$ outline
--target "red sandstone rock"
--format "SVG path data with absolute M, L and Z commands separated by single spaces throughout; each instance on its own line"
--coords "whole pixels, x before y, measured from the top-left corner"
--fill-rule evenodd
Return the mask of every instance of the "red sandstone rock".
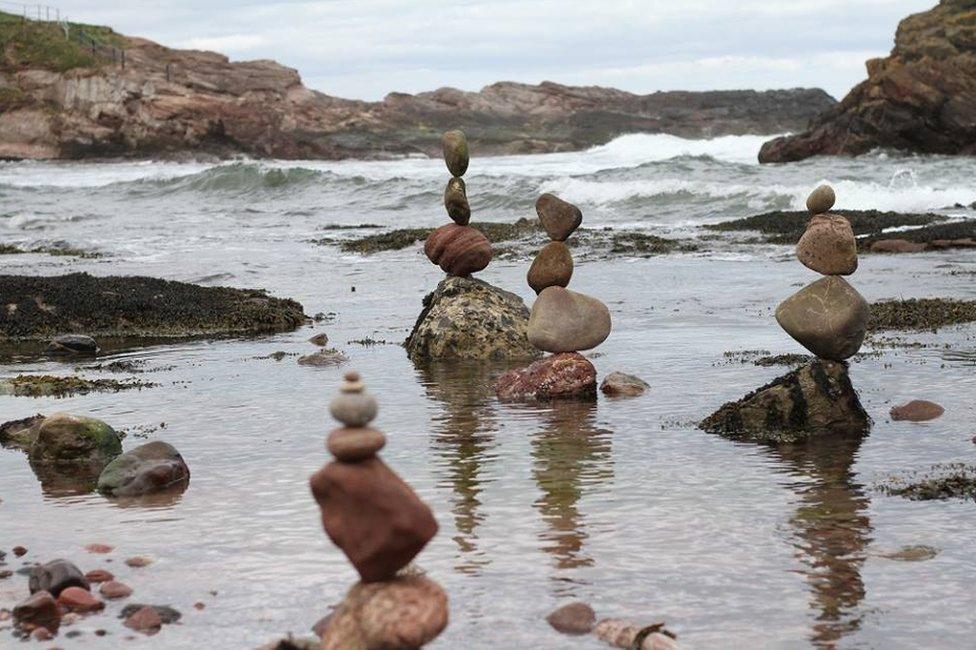
M 312 492 L 321 509 L 323 526 L 331 540 L 340 547 L 358 571 L 364 582 L 388 580 L 411 561 L 437 532 L 438 527 L 429 507 L 422 502 L 408 485 L 379 459 L 374 457 L 355 463 L 331 462 L 312 476 L 310 483 Z
M 492 259 L 492 247 L 486 236 L 474 228 L 451 223 L 438 228 L 429 235 L 425 243 L 425 253 L 432 263 L 436 264 L 449 275 L 463 277 L 486 268 Z
M 917 422 L 933 420 L 944 414 L 945 410 L 942 406 L 933 402 L 925 400 L 914 400 L 905 404 L 894 407 L 890 410 L 890 415 L 893 421 L 908 421 Z
M 496 394 L 501 401 L 546 401 L 558 399 L 594 399 L 596 395 L 596 370 L 592 363 L 576 352 L 556 354 L 537 361 L 526 367 L 510 371 L 499 378 L 496 384 Z
M 102 584 L 99 590 L 100 594 L 109 599 L 116 599 L 125 598 L 131 595 L 134 591 L 128 585 L 114 580 L 112 580 Z
M 17 557 L 21 557 L 28 552 L 27 548 L 20 546 L 16 546 L 12 548 L 13 554 Z
M 924 251 L 927 246 L 923 243 L 914 242 L 903 239 L 894 238 L 892 239 L 885 239 L 876 241 L 871 244 L 870 250 L 875 253 L 912 253 Z
M 135 568 L 139 568 L 148 566 L 153 563 L 153 559 L 148 556 L 135 556 L 129 558 L 125 560 L 125 565 Z
M 110 572 L 104 569 L 96 569 L 86 573 L 85 578 L 91 583 L 102 583 L 114 580 L 114 575 Z
M 159 631 L 162 625 L 162 620 L 159 614 L 154 607 L 147 605 L 138 610 L 127 618 L 124 623 L 125 626 L 138 632 L 148 635 L 154 635 Z
M 93 595 L 89 591 L 82 588 L 73 586 L 63 590 L 57 599 L 57 603 L 66 611 L 80 613 L 88 613 L 102 610 L 105 606 L 103 602 Z
M 115 547 L 105 544 L 97 543 L 87 544 L 84 548 L 89 552 L 97 554 L 106 554 L 111 552 Z

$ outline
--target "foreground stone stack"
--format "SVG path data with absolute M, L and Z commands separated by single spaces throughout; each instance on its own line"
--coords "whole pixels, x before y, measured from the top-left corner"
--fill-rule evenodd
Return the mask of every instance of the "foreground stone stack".
M 446 627 L 448 616 L 446 593 L 436 582 L 422 576 L 402 571 L 435 535 L 438 527 L 431 511 L 404 481 L 376 455 L 385 445 L 385 435 L 368 425 L 377 415 L 378 406 L 374 397 L 366 392 L 358 374 L 350 371 L 346 376 L 340 393 L 329 406 L 332 414 L 343 426 L 329 433 L 327 448 L 336 458 L 312 476 L 310 483 L 312 492 L 321 510 L 322 523 L 328 536 L 346 555 L 361 577 L 328 620 L 322 635 L 322 649 L 365 650 L 419 648 L 433 639 Z
M 593 398 L 596 394 L 596 369 L 579 352 L 597 347 L 609 336 L 612 326 L 609 308 L 598 299 L 567 289 L 574 271 L 573 258 L 565 242 L 582 223 L 582 214 L 579 208 L 551 194 L 544 194 L 537 200 L 536 208 L 541 224 L 552 241 L 539 252 L 528 271 L 527 282 L 538 295 L 531 312 L 527 332 L 529 341 L 536 349 L 553 354 L 525 368 L 510 371 L 500 378 L 496 387 L 499 398 L 505 400 L 544 400 L 571 398 Z
M 469 165 L 469 150 L 465 134 L 460 129 L 443 133 L 442 142 L 444 160 L 452 176 L 444 191 L 444 205 L 453 223 L 442 226 L 431 233 L 425 243 L 425 253 L 431 262 L 439 267 L 450 276 L 466 277 L 487 267 L 492 257 L 492 247 L 487 237 L 478 230 L 468 225 L 471 215 L 463 176 Z
M 844 217 L 827 213 L 835 202 L 835 193 L 828 185 L 817 187 L 807 200 L 807 206 L 813 216 L 796 248 L 798 258 L 805 266 L 825 276 L 785 300 L 776 310 L 776 319 L 786 332 L 816 356 L 831 361 L 842 362 L 858 352 L 865 338 L 870 310 L 867 302 L 843 277 L 854 273 L 858 265 L 856 240 L 850 223 Z

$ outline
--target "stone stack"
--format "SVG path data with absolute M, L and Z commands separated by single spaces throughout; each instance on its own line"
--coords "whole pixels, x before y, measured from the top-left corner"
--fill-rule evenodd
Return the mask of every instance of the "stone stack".
M 452 178 L 448 181 L 444 194 L 444 206 L 453 222 L 436 229 L 428 237 L 425 243 L 425 253 L 432 263 L 439 266 L 448 276 L 466 277 L 487 267 L 492 258 L 492 247 L 487 237 L 478 230 L 468 225 L 472 213 L 466 195 L 466 186 L 462 177 L 468 168 L 469 160 L 468 144 L 465 134 L 458 129 L 442 134 L 443 155 Z
M 867 302 L 842 276 L 852 275 L 858 267 L 857 244 L 851 224 L 844 217 L 827 213 L 836 201 L 833 189 L 824 184 L 813 191 L 807 200 L 807 205 L 812 217 L 795 250 L 798 258 L 805 266 L 825 276 L 786 299 L 776 310 L 776 319 L 786 332 L 817 357 L 831 361 L 842 362 L 858 352 L 865 338 L 870 310 Z
M 362 650 L 419 648 L 436 637 L 447 625 L 447 596 L 436 582 L 414 573 L 401 572 L 436 534 L 438 526 L 430 510 L 404 481 L 376 455 L 385 445 L 385 435 L 368 425 L 377 415 L 378 406 L 374 397 L 366 392 L 358 373 L 346 373 L 340 393 L 329 406 L 332 414 L 343 426 L 328 434 L 327 449 L 336 458 L 311 477 L 311 491 L 321 510 L 322 523 L 328 536 L 346 555 L 361 578 L 330 617 L 323 633 L 321 648 Z
M 539 252 L 528 271 L 527 283 L 538 294 L 529 318 L 527 334 L 529 341 L 536 349 L 553 354 L 525 368 L 510 371 L 500 378 L 496 388 L 499 398 L 506 400 L 576 398 L 593 398 L 596 394 L 596 369 L 578 352 L 594 348 L 603 342 L 610 334 L 612 325 L 609 309 L 599 299 L 566 289 L 573 274 L 573 258 L 565 242 L 582 223 L 582 214 L 579 208 L 551 194 L 544 194 L 536 201 L 536 208 L 541 224 L 552 241 Z

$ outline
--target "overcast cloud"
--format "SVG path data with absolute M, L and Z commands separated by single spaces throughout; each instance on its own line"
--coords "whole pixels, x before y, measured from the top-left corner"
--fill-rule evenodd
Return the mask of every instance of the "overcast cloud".
M 890 52 L 897 23 L 903 16 L 935 6 L 937 0 L 646 0 L 642 1 L 576 0 L 533 2 L 522 0 L 456 0 L 452 2 L 375 0 L 296 2 L 167 1 L 114 3 L 101 1 L 71 0 L 54 4 L 73 20 L 111 25 L 125 34 L 144 36 L 169 46 L 218 50 L 236 60 L 268 58 L 298 69 L 307 85 L 332 95 L 374 100 L 391 91 L 418 92 L 448 85 L 472 91 L 499 80 L 612 86 L 639 93 L 676 89 L 691 90 L 817 86 L 840 98 L 865 75 L 864 60 Z

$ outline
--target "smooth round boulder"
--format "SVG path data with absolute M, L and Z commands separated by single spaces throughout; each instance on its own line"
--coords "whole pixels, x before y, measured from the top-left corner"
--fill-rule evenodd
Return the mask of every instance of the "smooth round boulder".
M 459 177 L 463 176 L 467 169 L 469 164 L 469 149 L 466 136 L 463 131 L 457 130 L 446 131 L 442 136 L 442 144 L 443 156 L 448 169 L 453 177 Z
M 596 615 L 591 606 L 582 602 L 573 602 L 556 609 L 546 617 L 547 622 L 558 632 L 569 635 L 585 635 L 592 631 L 596 623 Z
M 796 252 L 798 259 L 808 268 L 824 275 L 849 275 L 855 272 L 858 266 L 857 243 L 851 224 L 846 218 L 837 215 L 821 214 L 812 218 L 797 245 Z
M 553 241 L 546 245 L 539 253 L 533 261 L 527 274 L 527 281 L 529 285 L 537 294 L 551 286 L 567 287 L 573 274 L 574 265 L 572 256 L 566 244 L 561 241 Z
M 471 215 L 469 203 L 466 194 L 466 186 L 462 178 L 458 177 L 452 177 L 448 182 L 444 194 L 444 205 L 451 219 L 459 225 L 465 226 L 469 223 Z
M 556 353 L 587 350 L 596 347 L 609 336 L 612 326 L 610 312 L 606 305 L 595 298 L 556 286 L 545 288 L 538 296 L 531 311 L 527 332 L 530 343 L 540 350 Z
M 72 334 L 55 337 L 49 344 L 46 350 L 46 354 L 52 356 L 96 356 L 99 350 L 96 341 L 89 336 Z
M 72 587 L 78 587 L 90 591 L 89 583 L 78 567 L 65 559 L 56 559 L 44 564 L 35 566 L 31 571 L 28 584 L 29 590 L 32 594 L 43 591 L 49 593 L 57 598 L 63 590 Z
M 98 480 L 97 489 L 105 495 L 120 497 L 134 497 L 161 491 L 181 485 L 185 487 L 190 477 L 190 471 L 180 453 L 171 445 L 162 441 L 152 441 L 129 451 L 112 460 L 102 471 Z
M 427 238 L 424 249 L 429 260 L 451 276 L 466 277 L 487 267 L 492 258 L 492 247 L 487 237 L 475 228 L 451 223 L 434 230 Z
M 375 429 L 367 427 L 344 427 L 332 431 L 329 435 L 327 441 L 327 449 L 338 460 L 344 462 L 355 462 L 371 458 L 385 446 L 386 438 L 384 434 Z
M 811 214 L 816 215 L 825 213 L 832 208 L 835 203 L 836 198 L 834 190 L 828 185 L 821 185 L 814 190 L 808 197 L 806 201 L 806 205 Z
M 550 193 L 542 194 L 537 200 L 535 207 L 542 226 L 553 241 L 564 241 L 569 238 L 582 222 L 582 213 L 578 207 L 561 199 Z
M 776 311 L 776 320 L 787 333 L 817 357 L 834 361 L 843 361 L 858 352 L 865 338 L 870 311 L 868 303 L 852 286 L 839 276 L 827 276 L 805 287 L 781 303 Z
M 945 410 L 941 405 L 927 400 L 913 400 L 909 402 L 892 408 L 889 413 L 893 421 L 903 421 L 920 422 L 933 420 L 939 418 L 944 414 Z
M 37 435 L 28 452 L 31 463 L 39 465 L 103 467 L 122 451 L 121 441 L 117 433 L 107 424 L 97 419 L 72 415 L 67 413 L 56 413 L 43 420 L 37 430 Z

